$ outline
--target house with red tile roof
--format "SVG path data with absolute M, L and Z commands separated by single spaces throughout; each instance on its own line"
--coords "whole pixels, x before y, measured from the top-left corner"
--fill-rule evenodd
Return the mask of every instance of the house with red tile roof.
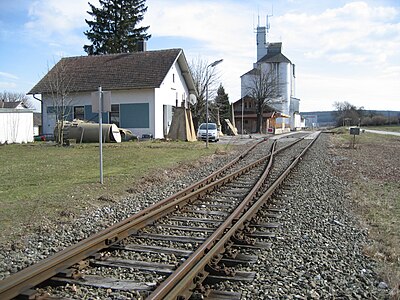
M 65 120 L 70 121 L 77 119 L 98 122 L 98 113 L 93 112 L 91 95 L 101 86 L 103 91 L 111 91 L 111 110 L 102 114 L 103 123 L 114 123 L 119 127 L 131 130 L 136 136 L 151 135 L 155 138 L 164 138 L 168 133 L 172 121 L 173 107 L 180 106 L 188 106 L 190 99 L 195 99 L 196 94 L 195 87 L 183 49 L 166 49 L 168 50 L 147 51 L 131 53 L 71 57 L 63 58 L 28 92 L 36 97 L 41 93 L 42 109 L 42 128 L 43 134 L 52 134 L 56 124 L 57 105 L 54 101 L 57 97 L 57 91 L 62 91 L 65 96 L 63 116 Z

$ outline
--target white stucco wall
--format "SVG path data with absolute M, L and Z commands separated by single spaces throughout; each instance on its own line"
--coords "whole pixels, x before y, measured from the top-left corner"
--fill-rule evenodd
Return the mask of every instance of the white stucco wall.
M 154 98 L 155 100 L 155 94 L 153 89 L 138 89 L 134 90 L 129 90 L 113 91 L 111 92 L 112 104 L 118 104 L 149 103 L 149 128 L 125 128 L 132 131 L 134 135 L 141 136 L 144 134 L 151 134 L 155 137 L 154 133 L 155 129 L 155 118 L 154 112 L 156 108 Z
M 0 109 L 0 143 L 2 144 L 6 142 L 9 143 L 22 143 L 33 142 L 33 112 L 29 110 L 15 109 Z
M 149 123 L 150 127 L 146 129 L 125 128 L 131 130 L 135 134 L 149 133 L 153 134 L 154 130 L 154 89 L 137 89 L 135 90 L 115 90 L 111 91 L 111 100 L 112 104 L 144 103 L 149 103 Z M 43 134 L 54 134 L 55 118 L 54 114 L 47 114 L 47 107 L 51 107 L 54 105 L 49 95 L 42 95 L 43 106 L 42 110 L 43 118 Z M 67 104 L 69 106 L 77 106 L 92 105 L 91 92 L 86 92 L 82 93 L 77 93 L 71 94 Z
M 189 96 L 189 92 L 180 68 L 178 62 L 175 62 L 167 74 L 160 87 L 155 89 L 155 108 L 155 117 L 156 123 L 154 136 L 157 138 L 164 138 L 164 130 L 163 123 L 164 119 L 163 108 L 164 105 L 175 106 L 177 101 L 179 106 L 181 106 L 182 101 L 188 101 Z
M 277 110 L 285 114 L 289 114 L 290 104 L 290 98 L 294 96 L 292 94 L 294 87 L 294 80 L 291 63 L 279 63 L 278 66 L 279 86 L 281 93 L 281 97 L 278 98 L 271 102 L 272 106 Z M 252 79 L 254 75 L 247 74 L 241 77 L 241 97 L 247 96 L 248 92 L 248 87 L 252 85 Z M 271 65 L 268 63 L 264 63 L 260 66 L 263 72 L 269 72 Z
M 180 68 L 177 60 L 171 68 L 164 79 L 159 88 L 151 89 L 111 90 L 111 100 L 112 104 L 130 104 L 149 103 L 149 128 L 125 128 L 131 130 L 135 135 L 140 136 L 143 134 L 152 134 L 154 138 L 164 138 L 164 125 L 163 121 L 164 117 L 163 110 L 163 105 L 175 106 L 177 100 L 180 107 L 182 100 L 188 100 L 189 95 L 188 88 L 186 84 Z M 55 114 L 47 114 L 47 108 L 54 105 L 49 95 L 42 95 L 43 103 L 42 111 L 43 113 L 43 134 L 53 134 L 55 123 Z M 67 106 L 77 106 L 92 105 L 91 92 L 79 93 L 71 94 Z
M 280 97 L 275 100 L 277 101 L 273 101 L 272 104 L 276 109 L 277 110 L 285 114 L 289 114 L 290 99 L 291 89 L 290 66 L 290 63 L 279 63 L 278 65 L 279 79 L 279 83 L 278 81 L 280 92 Z M 265 70 L 269 70 L 268 66 Z M 269 63 L 264 65 L 269 66 Z

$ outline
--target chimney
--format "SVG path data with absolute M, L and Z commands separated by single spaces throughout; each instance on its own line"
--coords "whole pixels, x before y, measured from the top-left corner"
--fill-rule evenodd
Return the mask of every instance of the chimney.
M 257 26 L 256 36 L 257 44 L 257 61 L 258 61 L 267 54 L 267 50 L 266 31 L 266 27 L 263 27 Z
M 137 51 L 139 52 L 143 52 L 147 51 L 147 44 L 145 40 L 141 40 L 137 42 Z

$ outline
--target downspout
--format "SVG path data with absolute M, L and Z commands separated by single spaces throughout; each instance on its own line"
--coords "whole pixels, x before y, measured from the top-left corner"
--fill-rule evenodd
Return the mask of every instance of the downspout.
M 43 117 L 43 101 L 40 99 L 36 97 L 35 98 L 35 94 L 32 94 L 32 97 L 36 100 L 40 101 L 41 105 L 41 118 L 42 127 L 41 129 L 43 135 L 43 128 L 44 124 Z M 39 131 L 39 136 L 41 133 L 39 129 Z

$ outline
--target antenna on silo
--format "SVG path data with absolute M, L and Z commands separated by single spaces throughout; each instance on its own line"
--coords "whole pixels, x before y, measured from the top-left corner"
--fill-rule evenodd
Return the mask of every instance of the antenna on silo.
M 269 17 L 272 17 L 273 15 L 273 5 L 272 8 L 272 12 L 269 16 L 269 14 L 266 15 L 266 28 L 268 34 L 269 32 L 270 26 Z

